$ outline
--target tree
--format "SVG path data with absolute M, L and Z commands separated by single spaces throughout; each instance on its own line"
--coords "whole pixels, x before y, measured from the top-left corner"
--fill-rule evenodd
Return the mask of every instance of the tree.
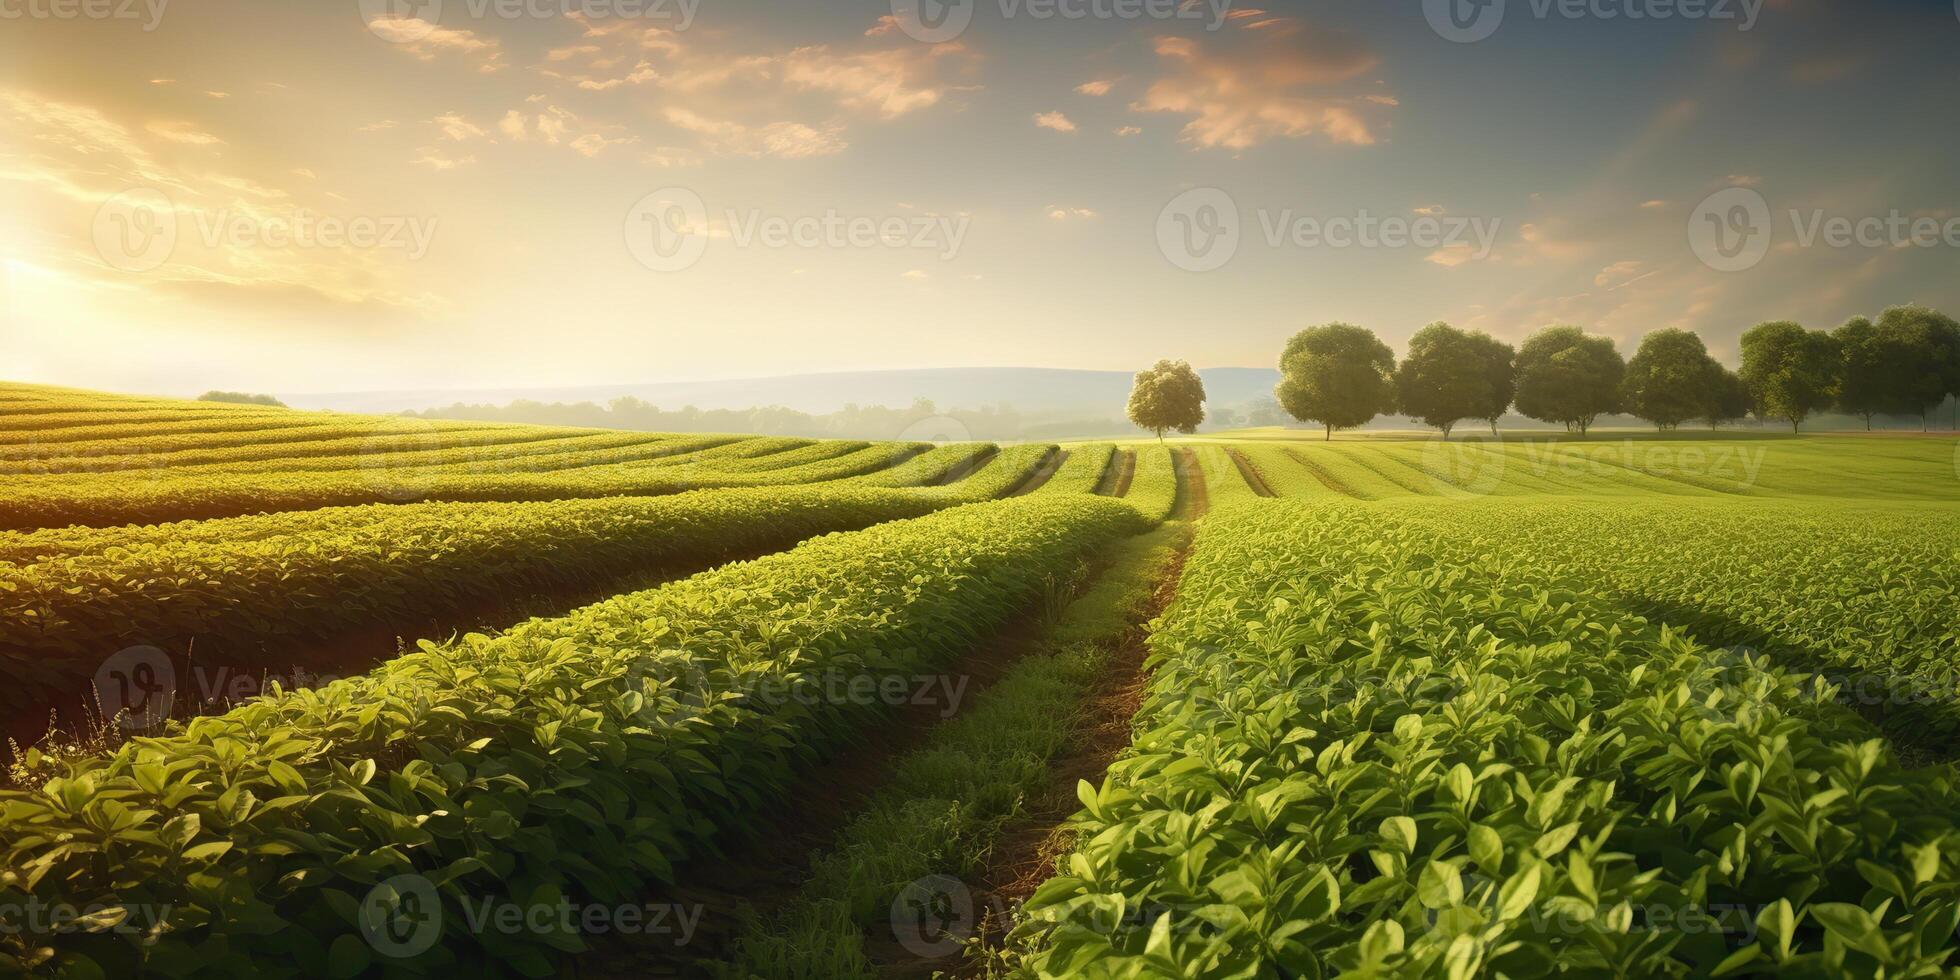
M 1812 413 L 1830 406 L 1837 398 L 1841 360 L 1836 343 L 1828 333 L 1809 330 L 1791 321 L 1770 321 L 1755 326 L 1741 336 L 1742 364 L 1741 374 L 1759 415 L 1790 420 L 1794 432 L 1799 432 L 1801 423 Z
M 1577 326 L 1554 326 L 1543 329 L 1526 340 L 1518 353 L 1516 407 L 1522 414 L 1541 421 L 1561 423 L 1584 436 L 1599 415 L 1618 410 L 1620 384 L 1626 367 L 1609 337 L 1587 335 Z
M 1470 340 L 1484 366 L 1484 372 L 1489 384 L 1488 399 L 1472 417 L 1489 422 L 1493 436 L 1497 434 L 1497 422 L 1509 409 L 1515 396 L 1516 386 L 1515 351 L 1513 347 L 1480 331 L 1469 334 Z
M 262 394 L 216 390 L 211 390 L 197 397 L 199 401 L 257 405 L 272 407 L 287 407 L 283 402 L 267 394 Z
M 1714 393 L 1709 386 L 1709 366 L 1715 363 L 1698 335 L 1684 330 L 1668 328 L 1649 333 L 1643 339 L 1635 355 L 1627 364 L 1621 387 L 1621 399 L 1624 410 L 1653 423 L 1662 430 L 1678 426 L 1683 421 L 1708 415 L 1708 400 Z
M 1465 332 L 1439 321 L 1423 328 L 1410 338 L 1407 355 L 1395 373 L 1395 385 L 1401 412 L 1425 424 L 1441 429 L 1444 440 L 1462 418 L 1484 418 L 1494 398 L 1483 349 Z
M 1887 350 L 1888 345 L 1868 318 L 1860 316 L 1847 321 L 1831 334 L 1838 347 L 1842 363 L 1837 405 L 1841 411 L 1863 418 L 1869 432 L 1872 428 L 1872 418 L 1898 404 L 1895 380 L 1889 377 L 1898 359 Z
M 1323 424 L 1326 440 L 1331 440 L 1332 431 L 1360 425 L 1394 408 L 1394 353 L 1369 330 L 1344 323 L 1331 323 L 1304 329 L 1289 339 L 1279 362 L 1282 378 L 1274 391 L 1278 402 L 1296 419 Z
M 1737 373 L 1729 370 L 1711 358 L 1706 367 L 1705 390 L 1708 394 L 1703 407 L 1705 413 L 1702 417 L 1709 421 L 1711 429 L 1718 429 L 1723 422 L 1739 420 L 1747 416 L 1752 409 L 1752 401 L 1748 388 Z
M 1885 366 L 1883 372 L 1894 394 L 1891 406 L 1902 414 L 1920 414 L 1923 428 L 1930 428 L 1930 414 L 1952 393 L 1960 392 L 1960 325 L 1943 313 L 1919 306 L 1899 306 L 1883 310 L 1874 330 Z
M 1203 405 L 1205 395 L 1202 380 L 1186 361 L 1160 360 L 1153 368 L 1136 374 L 1127 409 L 1128 418 L 1139 427 L 1154 431 L 1161 443 L 1165 431 L 1170 428 L 1186 434 L 1194 432 L 1205 416 Z

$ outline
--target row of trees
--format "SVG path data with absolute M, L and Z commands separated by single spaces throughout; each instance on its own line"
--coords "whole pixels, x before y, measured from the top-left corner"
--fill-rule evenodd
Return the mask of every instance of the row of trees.
M 1812 413 L 1833 408 L 1870 420 L 1880 414 L 1919 414 L 1924 424 L 1949 394 L 1960 394 L 1960 323 L 1923 307 L 1888 308 L 1875 322 L 1860 316 L 1829 333 L 1786 321 L 1762 323 L 1741 336 L 1741 371 L 1730 371 L 1714 359 L 1696 333 L 1670 328 L 1648 334 L 1631 360 L 1622 359 L 1611 339 L 1570 326 L 1547 327 L 1514 348 L 1481 332 L 1464 331 L 1439 321 L 1415 333 L 1399 365 L 1389 347 L 1367 329 L 1339 322 L 1305 329 L 1290 339 L 1281 358 L 1280 404 L 1297 419 L 1321 424 L 1327 433 L 1364 424 L 1379 415 L 1400 412 L 1447 435 L 1464 420 L 1482 420 L 1493 426 L 1509 410 L 1583 434 L 1604 414 L 1629 413 L 1666 430 L 1695 419 L 1716 426 L 1748 416 L 1789 421 L 1795 432 Z

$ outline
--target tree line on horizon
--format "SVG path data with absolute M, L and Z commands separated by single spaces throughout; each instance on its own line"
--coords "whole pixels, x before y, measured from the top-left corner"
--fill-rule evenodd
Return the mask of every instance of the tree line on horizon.
M 1877 415 L 1919 415 L 1929 429 L 1932 412 L 1950 396 L 1960 396 L 1960 323 L 1936 310 L 1910 305 L 1887 308 L 1876 320 L 1856 316 L 1833 331 L 1810 329 L 1791 321 L 1762 322 L 1741 335 L 1741 368 L 1732 371 L 1715 359 L 1695 332 L 1669 327 L 1646 334 L 1631 360 L 1622 358 L 1612 339 L 1566 325 L 1544 327 L 1515 348 L 1480 331 L 1466 331 L 1439 320 L 1414 334 L 1400 363 L 1389 347 L 1367 328 L 1337 322 L 1306 328 L 1290 338 L 1280 358 L 1279 405 L 1296 419 L 1321 425 L 1327 434 L 1365 424 L 1380 415 L 1401 413 L 1448 436 L 1463 421 L 1486 421 L 1494 431 L 1508 410 L 1585 435 L 1601 415 L 1628 413 L 1665 431 L 1694 420 L 1716 427 L 1748 417 L 1789 422 L 1794 433 L 1814 413 L 1834 409 L 1865 419 L 1867 430 Z M 1128 410 L 1132 422 L 1161 436 L 1166 430 L 1192 433 L 1204 418 L 1202 382 L 1186 362 L 1165 360 L 1137 375 Z

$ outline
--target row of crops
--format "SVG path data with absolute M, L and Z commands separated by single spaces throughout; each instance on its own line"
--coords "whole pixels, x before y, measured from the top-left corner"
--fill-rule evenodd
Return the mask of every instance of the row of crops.
M 1226 449 L 1280 497 L 1384 500 L 1410 497 L 1555 496 L 1812 497 L 1946 500 L 1952 497 L 1956 462 L 1952 440 L 1923 438 L 1867 439 L 1844 437 L 1788 438 L 1595 438 L 1584 441 L 1478 436 L 1451 442 L 1435 440 L 1356 440 L 1344 442 L 1244 441 L 1227 444 Z
M 704 852 L 877 711 L 879 706 L 777 695 L 828 676 L 887 677 L 929 668 L 967 650 L 1093 549 L 1148 526 L 1133 506 L 1083 493 L 1038 493 L 816 539 L 782 553 L 517 627 L 494 639 L 474 635 L 403 656 L 364 676 L 266 697 L 101 756 L 27 762 L 55 772 L 33 789 L 0 793 L 0 906 L 96 909 L 89 922 L 54 935 L 0 935 L 0 968 L 97 975 L 286 972 L 345 976 L 370 967 L 374 946 L 362 933 L 361 903 L 391 878 L 412 873 L 438 890 L 440 942 L 390 964 L 402 972 L 500 968 L 541 973 L 577 936 L 470 930 L 468 902 L 535 902 L 543 894 L 622 902 Z
M 1581 503 L 1533 511 L 1262 501 L 1219 509 L 1202 526 L 1176 599 L 1152 639 L 1153 674 L 1131 754 L 1084 794 L 1078 848 L 1024 909 L 1018 935 L 1029 971 L 1040 976 L 1617 975 L 1928 975 L 1948 968 L 1960 919 L 1960 792 L 1949 767 L 1910 768 L 1825 680 L 1771 658 L 1715 647 L 1658 618 L 1638 616 L 1598 576 L 1616 562 L 1615 586 L 1656 577 L 1662 590 L 1730 605 L 1736 619 L 1829 642 L 1870 619 L 1884 649 L 1935 652 L 1952 644 L 1951 517 L 1928 544 L 1911 527 L 1788 508 L 1753 521 L 1743 509 L 1627 514 Z M 1807 595 L 1762 598 L 1809 557 Z M 1797 547 L 1757 580 L 1724 574 Z M 1811 621 L 1837 598 L 1864 591 L 1874 599 Z M 1946 555 L 1945 571 L 1907 568 Z

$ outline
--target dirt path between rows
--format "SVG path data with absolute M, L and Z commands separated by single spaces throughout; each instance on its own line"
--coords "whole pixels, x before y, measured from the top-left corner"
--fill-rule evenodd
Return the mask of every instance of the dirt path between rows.
M 1239 450 L 1227 448 L 1226 452 L 1238 469 L 1244 479 L 1257 495 L 1268 498 L 1274 498 L 1279 495 L 1274 492 L 1248 458 Z
M 1038 650 L 1045 626 L 1040 595 L 976 650 L 937 671 L 937 677 L 966 681 L 951 706 L 934 701 L 905 704 L 885 718 L 874 721 L 832 759 L 799 772 L 793 786 L 775 802 L 756 812 L 746 824 L 754 832 L 744 839 L 724 842 L 726 849 L 721 856 L 704 854 L 681 866 L 676 877 L 689 885 L 657 891 L 656 901 L 699 910 L 699 923 L 685 949 L 661 935 L 610 935 L 591 937 L 592 949 L 570 961 L 572 974 L 580 978 L 633 978 L 699 976 L 695 962 L 714 959 L 740 937 L 747 921 L 739 915 L 743 905 L 765 916 L 795 897 L 809 874 L 811 857 L 829 846 L 891 775 L 894 761 L 924 745 L 934 729 L 962 715 L 1021 658 Z M 1081 583 L 1085 587 L 1105 570 L 1094 567 Z
M 1133 478 L 1136 462 L 1136 452 L 1132 450 L 1116 450 L 1094 492 L 1098 495 L 1119 498 L 1126 496 Z
M 1131 742 L 1133 720 L 1142 703 L 1146 688 L 1147 625 L 1174 601 L 1192 539 L 1188 528 L 1147 603 L 1111 657 L 1103 681 L 1082 702 L 1079 726 L 1070 750 L 1050 762 L 1048 783 L 1003 830 L 982 870 L 973 878 L 977 936 L 986 946 L 998 948 L 1013 925 L 1014 912 L 1055 872 L 1057 861 L 1073 847 L 1073 838 L 1063 826 L 1080 807 L 1076 790 L 1080 781 L 1098 782 Z M 1194 523 L 1209 511 L 1209 491 L 1194 451 L 1179 448 L 1173 457 L 1180 484 L 1172 519 Z M 945 962 L 919 960 L 893 942 L 867 937 L 867 950 L 887 978 L 925 978 L 949 969 Z M 955 976 L 975 976 L 970 966 L 952 970 Z

